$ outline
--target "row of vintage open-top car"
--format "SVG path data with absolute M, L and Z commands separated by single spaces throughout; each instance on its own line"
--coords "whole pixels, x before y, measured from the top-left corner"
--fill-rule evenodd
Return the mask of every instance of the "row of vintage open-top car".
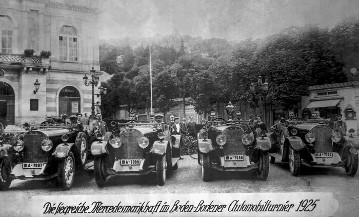
M 27 129 L 15 131 L 4 130 L 0 138 L 0 190 L 8 189 L 13 179 L 51 180 L 56 179 L 57 183 L 64 189 L 69 189 L 73 184 L 75 177 L 76 171 L 83 169 L 88 162 L 93 160 L 95 181 L 99 187 L 103 187 L 108 177 L 114 175 L 144 175 L 155 171 L 158 185 L 164 185 L 166 180 L 166 173 L 177 169 L 182 144 L 180 135 L 171 135 L 168 125 L 164 124 L 138 123 L 133 121 L 126 123 L 116 120 L 107 120 L 107 132 L 102 132 L 91 124 L 87 127 L 79 124 L 27 126 Z M 317 121 L 297 122 L 293 121 L 272 126 L 270 133 L 251 129 L 248 121 L 228 121 L 219 118 L 203 123 L 197 135 L 197 143 L 198 163 L 201 167 L 203 181 L 210 181 L 213 177 L 213 170 L 226 171 L 244 171 L 255 170 L 261 180 L 266 180 L 269 173 L 269 163 L 274 163 L 276 158 L 289 164 L 290 173 L 295 176 L 299 175 L 302 166 L 313 167 L 344 167 L 347 175 L 354 176 L 358 168 L 358 157 L 357 150 L 353 146 L 350 138 L 332 130 L 324 123 Z

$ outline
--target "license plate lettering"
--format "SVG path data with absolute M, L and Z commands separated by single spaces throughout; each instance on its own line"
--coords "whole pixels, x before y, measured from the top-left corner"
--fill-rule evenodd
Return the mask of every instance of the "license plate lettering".
M 329 152 L 325 153 L 315 153 L 314 156 L 320 158 L 332 158 L 333 157 L 333 153 L 332 152 Z
M 121 165 L 140 165 L 140 159 L 121 159 L 120 162 Z
M 23 169 L 40 169 L 47 164 L 45 163 L 23 163 L 22 166 Z
M 227 161 L 243 161 L 244 160 L 244 156 L 242 155 L 229 155 L 231 156 L 226 156 L 223 158 Z

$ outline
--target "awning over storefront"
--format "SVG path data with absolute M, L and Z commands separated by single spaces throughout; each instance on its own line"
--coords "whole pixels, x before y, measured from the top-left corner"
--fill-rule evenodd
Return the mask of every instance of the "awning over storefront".
M 316 101 L 310 102 L 310 103 L 306 108 L 310 109 L 311 108 L 319 108 L 330 107 L 334 107 L 338 105 L 341 99 L 336 99 L 334 100 L 330 100 Z

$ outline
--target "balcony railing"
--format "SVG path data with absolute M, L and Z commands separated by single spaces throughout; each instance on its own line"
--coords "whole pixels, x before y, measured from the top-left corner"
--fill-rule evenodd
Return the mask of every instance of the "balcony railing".
M 28 71 L 29 70 L 36 69 L 41 70 L 45 73 L 49 68 L 50 64 L 49 63 L 49 59 L 42 59 L 42 58 L 38 56 L 26 57 L 24 55 L 16 54 L 0 54 L 0 65 L 4 66 L 4 65 L 17 67 L 24 67 L 24 69 Z

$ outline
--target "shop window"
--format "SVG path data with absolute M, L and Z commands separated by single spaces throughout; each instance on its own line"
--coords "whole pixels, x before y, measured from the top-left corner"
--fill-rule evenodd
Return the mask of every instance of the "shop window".
M 38 111 L 38 99 L 30 99 L 30 111 Z
M 70 26 L 63 26 L 60 31 L 59 40 L 59 59 L 62 61 L 74 61 L 72 62 L 78 61 L 78 38 L 77 33 L 74 27 Z

